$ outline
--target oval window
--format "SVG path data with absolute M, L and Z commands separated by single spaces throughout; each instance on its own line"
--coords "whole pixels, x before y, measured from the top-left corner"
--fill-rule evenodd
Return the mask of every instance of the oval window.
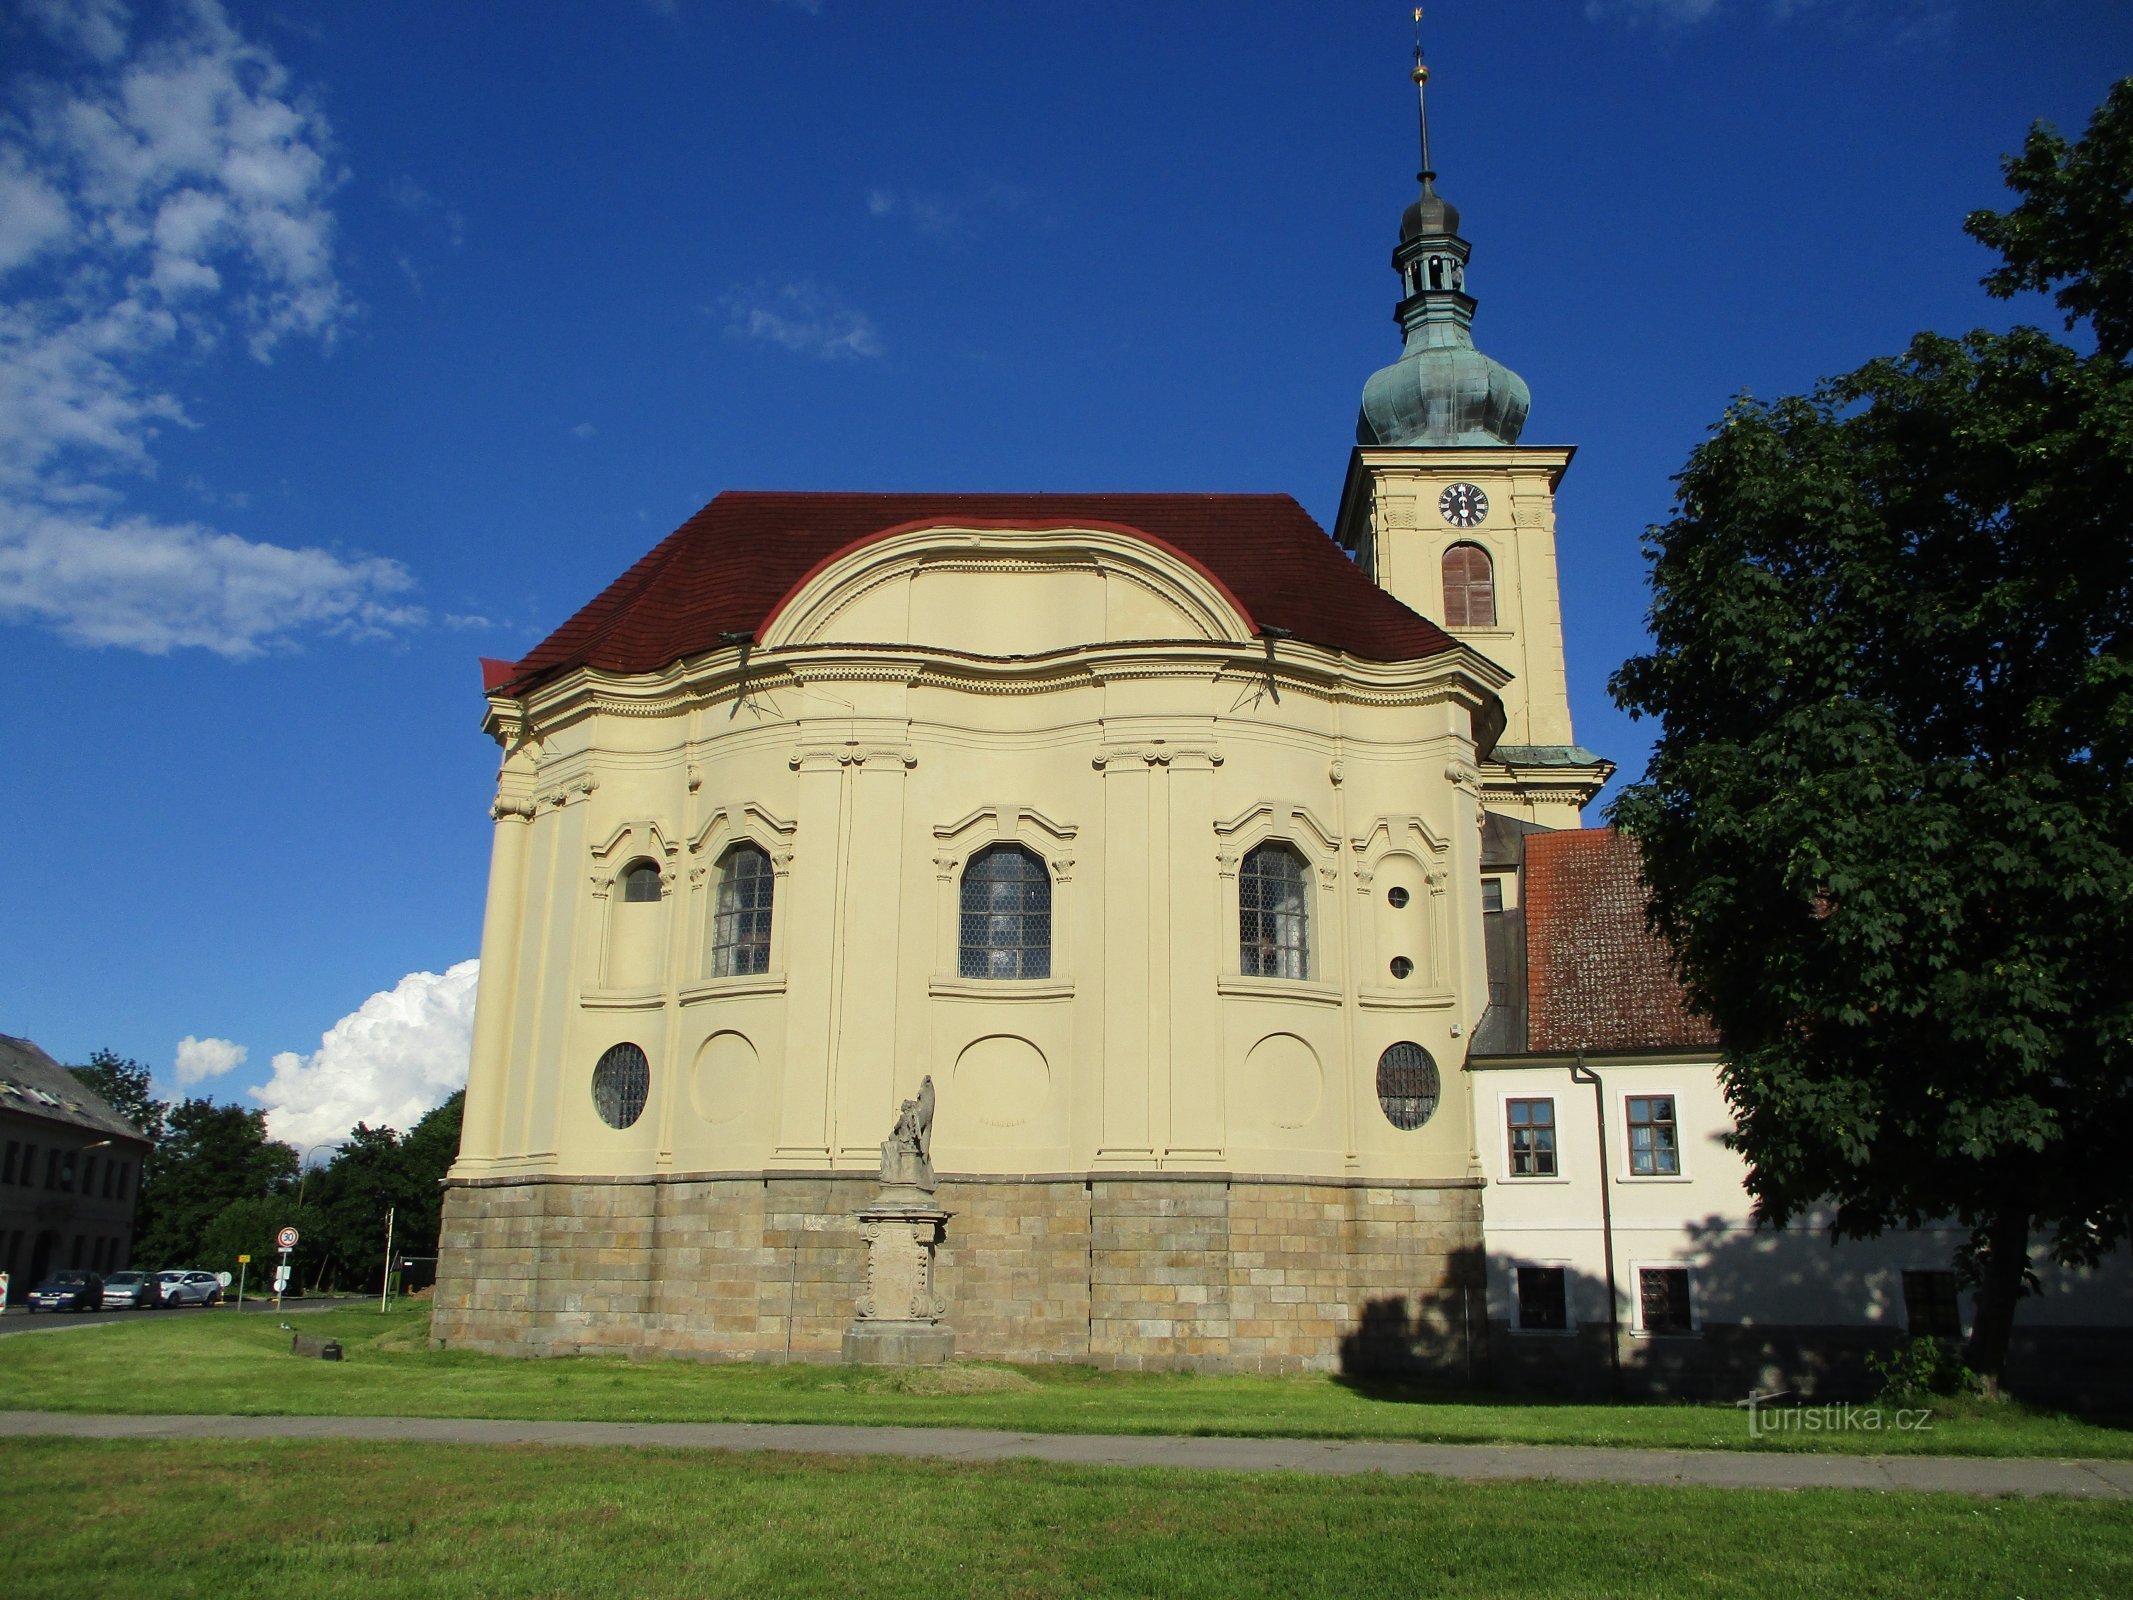
M 1385 1115 L 1396 1128 L 1412 1131 L 1426 1123 L 1437 1108 L 1441 1089 L 1438 1068 L 1425 1048 L 1412 1042 L 1401 1042 L 1388 1047 L 1380 1057 L 1377 1072 L 1378 1097 Z
M 626 1129 L 639 1119 L 648 1100 L 649 1082 L 648 1060 L 642 1049 L 633 1043 L 622 1043 L 609 1048 L 600 1058 L 593 1071 L 591 1086 L 594 1104 L 603 1121 L 613 1128 Z
M 1387 898 L 1390 905 L 1396 909 L 1404 908 L 1409 904 L 1410 898 L 1409 892 L 1405 887 L 1395 886 L 1388 890 Z
M 1410 958 L 1399 956 L 1392 959 L 1390 963 L 1390 970 L 1393 977 L 1397 980 L 1404 980 L 1410 976 L 1413 970 L 1413 963 Z

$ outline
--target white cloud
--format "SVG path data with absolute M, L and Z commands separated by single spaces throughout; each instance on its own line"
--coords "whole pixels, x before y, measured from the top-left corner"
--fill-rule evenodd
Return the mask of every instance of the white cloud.
M 329 1029 L 312 1055 L 284 1051 L 272 1057 L 272 1077 L 247 1093 L 264 1107 L 270 1135 L 302 1148 L 345 1137 L 358 1122 L 406 1131 L 466 1083 L 479 961 L 467 959 L 442 973 L 418 972 L 407 975 L 392 989 L 375 994 Z
M 776 286 L 735 287 L 721 302 L 730 336 L 771 344 L 820 359 L 879 358 L 884 351 L 871 317 L 846 303 L 835 292 L 805 279 Z
M 224 1075 L 244 1063 L 248 1056 L 248 1048 L 228 1040 L 211 1037 L 203 1038 L 187 1035 L 176 1046 L 174 1073 L 177 1084 L 182 1087 Z
M 189 359 L 234 335 L 260 363 L 292 339 L 329 345 L 354 311 L 333 269 L 331 130 L 270 51 L 243 38 L 215 0 L 188 0 L 156 13 L 162 30 L 138 33 L 120 0 L 35 0 L 28 14 L 77 59 L 64 81 L 15 80 L 16 113 L 0 122 L 0 621 L 40 623 L 77 642 L 158 652 L 189 646 L 245 658 L 311 631 L 358 636 L 419 624 L 423 614 L 401 598 L 412 583 L 398 563 L 252 541 L 208 527 L 125 513 L 116 480 L 155 473 L 154 444 L 163 428 L 192 425 L 175 386 Z
M 111 61 L 124 52 L 130 18 L 122 0 L 27 0 L 25 11 L 30 18 L 58 43 L 75 48 L 99 61 Z
M 74 643 L 161 655 L 182 648 L 201 648 L 234 660 L 255 657 L 308 630 L 352 638 L 382 638 L 425 621 L 423 609 L 395 602 L 413 581 L 398 563 L 380 558 L 345 558 L 317 548 L 294 549 L 249 541 L 194 524 L 170 524 L 139 517 L 104 519 L 90 513 L 15 504 L 0 495 L 0 621 L 40 621 Z
M 582 441 L 590 439 L 598 432 L 594 424 L 582 421 L 570 429 L 572 436 Z

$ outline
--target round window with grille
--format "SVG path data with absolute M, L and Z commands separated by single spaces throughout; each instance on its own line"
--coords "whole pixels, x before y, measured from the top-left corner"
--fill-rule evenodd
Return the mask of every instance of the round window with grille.
M 1441 1086 L 1438 1069 L 1431 1055 L 1419 1044 L 1404 1042 L 1391 1045 L 1380 1057 L 1377 1072 L 1377 1088 L 1382 1110 L 1396 1128 L 1411 1130 L 1421 1127 L 1433 1114 L 1439 1102 Z
M 648 1061 L 642 1049 L 632 1042 L 614 1045 L 601 1056 L 592 1074 L 592 1096 L 599 1115 L 611 1128 L 624 1129 L 636 1123 L 645 1108 L 649 1089 Z

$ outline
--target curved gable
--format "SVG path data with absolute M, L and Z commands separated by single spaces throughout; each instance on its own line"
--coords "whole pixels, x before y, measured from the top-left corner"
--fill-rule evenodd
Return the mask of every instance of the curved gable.
M 1146 640 L 1250 641 L 1257 627 L 1240 601 L 1206 567 L 1140 528 L 1092 521 L 1044 526 L 966 519 L 921 522 L 885 530 L 818 562 L 769 612 L 758 637 L 765 648 L 833 643 L 915 645 L 978 656 L 1031 656 L 1100 643 Z

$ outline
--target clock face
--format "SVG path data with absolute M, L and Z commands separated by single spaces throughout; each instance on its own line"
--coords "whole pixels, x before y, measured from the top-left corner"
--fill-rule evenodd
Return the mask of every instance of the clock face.
M 1486 517 L 1488 510 L 1488 500 L 1482 489 L 1470 483 L 1460 482 L 1449 485 L 1441 494 L 1439 504 L 1441 514 L 1449 524 L 1462 528 L 1471 528 L 1480 524 Z

